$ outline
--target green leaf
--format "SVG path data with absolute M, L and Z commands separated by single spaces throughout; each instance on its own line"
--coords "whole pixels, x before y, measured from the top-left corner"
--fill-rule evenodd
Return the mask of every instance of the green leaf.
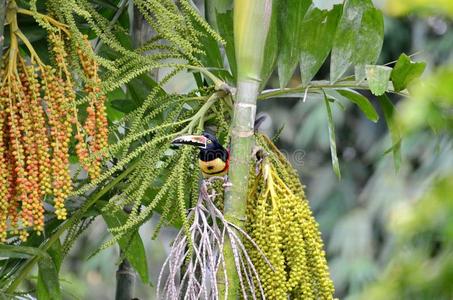
M 398 59 L 396 65 L 395 65 L 391 74 L 391 79 L 393 83 L 394 89 L 395 91 L 399 91 L 403 90 L 412 82 L 416 79 L 420 77 L 424 71 L 427 63 L 421 62 L 415 62 L 411 61 L 410 57 L 403 53 Z
M 369 87 L 372 93 L 377 96 L 383 95 L 388 89 L 388 85 L 392 68 L 384 66 L 372 65 L 366 65 L 366 75 L 368 82 Z
M 385 93 L 384 95 L 378 96 L 378 99 L 384 114 L 385 120 L 389 129 L 392 141 L 392 148 L 395 169 L 398 171 L 400 166 L 401 160 L 401 134 L 398 125 L 395 121 L 394 117 L 396 113 L 396 110 L 393 104 Z
M 29 258 L 35 256 L 39 256 L 38 264 L 38 282 L 37 287 L 38 299 L 56 299 L 54 300 L 62 299 L 60 289 L 58 274 L 54 262 L 48 253 L 38 248 L 19 246 L 6 245 L 0 244 L 0 257 L 19 258 Z
M 233 19 L 233 0 L 210 0 L 205 2 L 207 6 L 206 10 L 210 11 L 211 18 L 210 22 L 216 22 L 212 24 L 217 30 L 218 32 L 226 42 L 225 49 L 226 54 L 233 77 L 235 80 L 237 77 L 237 70 L 235 53 L 234 42 Z
M 331 63 L 331 82 L 337 82 L 347 70 L 352 63 L 356 68 L 356 78 L 359 82 L 365 77 L 364 66 L 367 64 L 374 64 L 378 57 L 382 47 L 384 30 L 382 13 L 373 7 L 371 0 L 347 0 L 344 6 L 343 14 L 338 25 L 333 44 Z
M 368 64 L 375 64 L 379 57 L 382 48 L 384 36 L 384 21 L 382 13 L 375 8 L 372 8 L 364 11 L 362 18 L 362 24 L 355 40 L 355 50 L 353 54 L 353 63 L 355 66 L 355 76 L 357 81 L 361 81 L 365 79 L 365 66 Z
M 51 246 L 48 250 L 48 253 L 52 259 L 56 268 L 58 274 L 63 260 L 63 252 L 61 243 L 60 239 L 57 239 Z
M 217 71 L 223 69 L 223 60 L 221 54 L 219 45 L 215 39 L 198 23 L 200 22 L 195 21 L 194 17 L 190 17 L 195 28 L 200 34 L 200 43 L 204 46 L 203 53 L 197 54 L 201 61 L 204 66 L 209 67 L 215 69 L 211 72 L 217 76 L 225 80 L 225 72 Z
M 39 263 L 38 273 L 37 288 L 36 286 L 37 299 L 62 299 L 60 294 L 60 290 L 58 280 L 58 274 L 54 268 L 47 268 L 47 264 L 43 267 Z M 57 282 L 50 278 L 56 278 Z
M 278 73 L 281 88 L 284 88 L 292 77 L 295 69 L 300 59 L 300 53 L 302 41 L 308 37 L 305 37 L 306 30 L 302 25 L 305 14 L 311 3 L 311 1 L 305 0 L 286 0 L 284 5 L 280 8 L 279 21 L 280 34 L 279 38 L 280 50 L 278 57 Z
M 128 90 L 128 96 L 130 96 L 133 101 L 132 102 L 135 107 L 139 107 L 147 97 L 152 89 L 156 87 L 157 83 L 147 74 L 143 74 L 138 77 L 132 80 L 127 84 Z
M 130 233 L 119 239 L 118 243 L 125 256 L 137 272 L 141 278 L 142 282 L 147 283 L 149 282 L 149 277 L 147 263 L 146 253 L 143 242 L 139 233 L 138 230 L 134 230 L 134 231 Z M 117 227 L 125 224 L 128 217 L 126 213 L 122 211 L 115 211 L 114 214 L 107 213 L 103 213 L 102 215 L 108 227 L 111 228 Z
M 129 113 L 136 109 L 137 108 L 134 104 L 134 102 L 129 99 L 116 99 L 109 101 L 109 107 L 113 108 L 114 109 L 123 113 Z M 113 116 L 115 116 L 117 120 L 118 118 L 112 111 Z M 109 116 L 110 118 L 110 113 Z
M 281 0 L 274 0 L 272 4 L 272 16 L 270 22 L 269 32 L 268 33 L 266 42 L 262 68 L 261 75 L 262 80 L 261 87 L 265 86 L 269 78 L 272 74 L 275 68 L 277 60 L 279 48 L 278 45 L 278 31 L 279 27 L 278 20 L 278 12 L 281 4 Z
M 335 127 L 333 119 L 332 111 L 331 109 L 329 100 L 326 94 L 324 92 L 324 101 L 326 108 L 328 120 L 329 139 L 330 145 L 332 164 L 334 172 L 339 179 L 341 179 L 341 174 L 337 153 L 337 148 L 335 138 Z
M 337 92 L 348 99 L 359 107 L 359 108 L 365 115 L 368 119 L 374 122 L 376 122 L 379 120 L 379 116 L 376 111 L 372 104 L 370 103 L 368 99 L 361 94 L 350 90 L 336 90 Z
M 322 66 L 332 48 L 333 40 L 342 10 L 343 5 L 335 5 L 332 10 L 321 10 L 313 6 L 308 10 L 303 21 L 302 26 L 304 30 L 304 36 L 301 41 L 300 56 L 300 65 L 302 86 L 307 86 Z

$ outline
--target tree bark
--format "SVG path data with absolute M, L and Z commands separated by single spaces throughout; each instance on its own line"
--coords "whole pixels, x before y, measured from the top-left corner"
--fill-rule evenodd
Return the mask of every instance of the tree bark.
M 126 258 L 121 263 L 116 273 L 117 285 L 116 289 L 116 293 L 115 300 L 129 300 L 133 299 L 135 282 L 135 271 L 130 264 Z
M 4 31 L 6 14 L 7 2 L 6 0 L 0 0 L 0 69 L 3 65 L 3 54 L 4 36 Z

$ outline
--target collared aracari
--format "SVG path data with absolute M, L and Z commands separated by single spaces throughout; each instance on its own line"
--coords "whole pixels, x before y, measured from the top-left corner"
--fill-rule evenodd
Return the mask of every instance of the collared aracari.
M 222 146 L 218 140 L 212 133 L 205 132 L 201 135 L 186 135 L 175 138 L 172 142 L 172 145 L 178 146 L 183 145 L 190 145 L 198 147 L 200 149 L 199 156 L 199 166 L 205 178 L 214 177 L 221 177 L 227 174 L 229 166 L 229 151 Z

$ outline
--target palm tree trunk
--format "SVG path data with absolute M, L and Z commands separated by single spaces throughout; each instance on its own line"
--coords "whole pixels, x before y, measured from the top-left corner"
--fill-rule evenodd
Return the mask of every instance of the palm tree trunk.
M 232 185 L 225 192 L 225 216 L 227 220 L 241 227 L 245 220 L 245 215 L 251 154 L 254 143 L 254 125 L 256 110 L 256 102 L 262 78 L 261 73 L 264 55 L 264 51 L 272 12 L 272 0 L 235 0 L 234 5 L 234 22 L 235 48 L 238 74 L 237 91 L 235 99 L 234 114 L 231 129 L 231 151 L 229 179 Z M 225 257 L 228 275 L 228 299 L 239 299 L 240 289 L 233 253 L 230 246 L 226 246 Z

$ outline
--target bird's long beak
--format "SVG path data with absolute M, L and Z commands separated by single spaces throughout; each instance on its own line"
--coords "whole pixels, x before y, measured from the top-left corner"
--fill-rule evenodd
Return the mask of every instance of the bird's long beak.
M 199 135 L 184 135 L 186 136 L 181 136 L 174 139 L 171 144 L 177 146 L 186 145 L 190 145 L 195 146 L 199 148 L 206 149 L 207 139 L 205 136 Z

